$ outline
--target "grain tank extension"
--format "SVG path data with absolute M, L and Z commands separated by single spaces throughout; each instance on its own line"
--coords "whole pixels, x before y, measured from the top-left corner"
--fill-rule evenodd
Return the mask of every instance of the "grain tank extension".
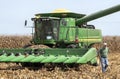
M 31 41 L 31 45 L 28 45 L 23 48 L 19 49 L 0 49 L 0 62 L 6 62 L 25 63 L 87 63 L 89 62 L 93 64 L 96 63 L 96 57 L 97 53 L 96 52 L 96 48 L 93 48 L 92 46 L 97 43 L 101 43 L 102 41 L 101 29 L 96 29 L 94 25 L 90 25 L 86 23 L 93 20 L 94 20 L 107 15 L 111 14 L 120 10 L 120 5 L 118 5 L 111 8 L 97 12 L 93 14 L 89 15 L 75 13 L 62 9 L 56 10 L 51 13 L 42 13 L 36 14 L 34 18 L 32 18 L 32 20 L 34 23 L 34 32 L 32 33 L 32 37 L 33 37 Z M 27 21 L 25 24 L 26 25 Z

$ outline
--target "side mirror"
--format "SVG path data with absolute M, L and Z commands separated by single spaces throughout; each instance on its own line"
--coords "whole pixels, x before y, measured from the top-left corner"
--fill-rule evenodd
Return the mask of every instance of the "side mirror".
M 33 26 L 28 26 L 27 22 L 29 21 L 25 20 L 24 25 L 24 27 L 29 28 L 33 28 Z
M 23 25 L 27 26 L 27 20 L 25 20 L 25 24 Z

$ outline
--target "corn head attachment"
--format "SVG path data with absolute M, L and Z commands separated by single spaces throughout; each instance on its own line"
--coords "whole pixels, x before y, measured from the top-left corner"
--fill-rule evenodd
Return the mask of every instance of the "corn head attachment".
M 20 63 L 24 62 L 39 63 L 84 63 L 91 62 L 96 63 L 95 62 L 95 61 L 93 62 L 94 58 L 95 58 L 97 53 L 96 54 L 96 49 L 94 48 L 88 49 L 90 50 L 86 49 L 80 48 L 78 49 L 33 49 L 35 50 L 31 49 L 25 49 L 27 50 L 23 49 L 1 49 L 0 52 L 0 62 L 16 62 L 14 63 L 22 62 Z

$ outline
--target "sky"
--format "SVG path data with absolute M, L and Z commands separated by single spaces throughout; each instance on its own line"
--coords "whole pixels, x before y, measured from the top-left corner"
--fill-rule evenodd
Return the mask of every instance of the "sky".
M 32 29 L 30 28 L 26 28 L 24 25 L 25 20 L 28 20 L 28 26 L 33 26 L 33 22 L 31 20 L 32 17 L 34 17 L 34 14 L 41 13 L 49 13 L 56 9 L 67 9 L 73 12 L 85 14 L 89 15 L 90 14 L 101 10 L 106 9 L 113 6 L 120 4 L 120 0 L 0 0 L 0 35 L 30 35 L 32 33 Z M 89 24 L 96 25 L 94 26 L 98 29 L 101 29 L 104 36 L 108 35 L 111 36 L 120 36 L 120 10 L 119 12 L 109 15 L 93 21 L 87 23 Z

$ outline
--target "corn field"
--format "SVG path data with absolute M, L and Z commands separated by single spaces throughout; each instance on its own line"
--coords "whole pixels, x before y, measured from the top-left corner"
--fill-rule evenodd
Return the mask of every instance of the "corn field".
M 107 43 L 110 50 L 109 57 L 108 55 L 109 62 L 109 66 L 107 72 L 103 73 L 101 73 L 101 69 L 100 66 L 92 66 L 87 64 L 81 65 L 80 65 L 77 67 L 68 68 L 70 67 L 64 67 L 64 68 L 56 66 L 53 70 L 49 70 L 49 68 L 47 67 L 40 67 L 36 69 L 37 68 L 29 68 L 23 67 L 19 64 L 11 63 L 0 63 L 0 79 L 120 79 L 120 36 L 105 36 L 104 38 L 103 36 L 103 41 Z M 31 40 L 31 36 L 6 36 L 2 35 L 1 37 L 0 35 L 0 48 L 20 48 L 29 43 L 30 43 L 29 41 Z
M 109 44 L 108 45 L 108 46 L 110 50 L 110 52 L 120 51 L 120 36 L 105 36 L 104 38 L 103 36 L 103 41 Z
M 31 37 L 32 36 L 16 36 L 18 35 L 14 36 L 6 36 L 2 35 L 4 36 L 0 36 L 0 48 L 21 48 L 26 45 L 30 43 Z M 110 50 L 110 52 L 119 51 L 120 49 L 120 36 L 107 36 L 103 37 L 103 42 L 106 42 L 107 43 Z
M 16 36 L 18 35 L 14 36 L 6 36 L 2 35 L 4 36 L 0 36 L 0 48 L 20 48 L 24 46 L 25 45 L 29 44 L 31 39 L 31 37 L 29 36 Z

